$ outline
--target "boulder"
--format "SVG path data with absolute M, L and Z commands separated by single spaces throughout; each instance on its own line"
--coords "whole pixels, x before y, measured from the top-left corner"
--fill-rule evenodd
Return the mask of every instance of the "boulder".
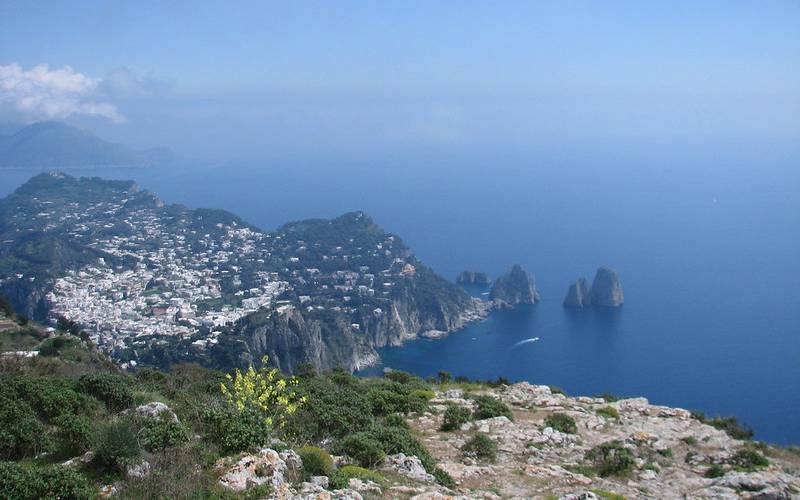
M 125 415 L 132 414 L 139 417 L 153 419 L 165 419 L 170 420 L 176 423 L 180 423 L 177 416 L 166 404 L 159 402 L 151 402 L 132 409 L 125 410 L 120 414 Z
M 239 459 L 236 463 L 226 469 L 219 480 L 219 484 L 228 489 L 239 492 L 244 491 L 252 486 L 258 486 L 269 483 L 276 491 L 286 482 L 285 475 L 287 468 L 287 464 L 275 450 L 266 448 L 261 450 L 256 454 L 248 454 Z
M 618 307 L 622 305 L 624 301 L 624 296 L 618 273 L 614 270 L 605 266 L 603 266 L 598 269 L 593 282 L 590 293 L 591 304 L 595 306 L 606 307 Z
M 391 471 L 399 474 L 415 481 L 424 482 L 435 482 L 435 477 L 427 472 L 419 458 L 415 456 L 408 456 L 402 453 L 387 456 L 383 465 L 383 469 Z

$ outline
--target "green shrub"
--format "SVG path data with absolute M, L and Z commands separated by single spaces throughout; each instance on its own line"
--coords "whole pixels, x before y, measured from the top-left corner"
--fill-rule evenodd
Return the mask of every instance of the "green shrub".
M 487 436 L 479 433 L 475 435 L 467 441 L 461 449 L 466 455 L 482 459 L 486 459 L 493 462 L 496 458 L 497 444 Z
M 363 481 L 370 481 L 380 484 L 385 483 L 385 478 L 380 474 L 374 471 L 360 467 L 351 465 L 347 465 L 338 469 L 330 475 L 330 489 L 341 489 L 348 488 L 349 479 L 353 478 L 357 478 Z
M 0 459 L 18 459 L 29 456 L 33 456 L 47 449 L 49 445 L 44 426 L 37 418 L 32 408 L 24 401 L 0 396 Z
M 387 416 L 384 421 L 387 426 L 394 427 L 398 427 L 406 429 L 409 429 L 409 426 L 401 414 L 392 414 Z
M 162 450 L 179 446 L 189 441 L 189 431 L 183 424 L 174 421 L 168 418 L 146 418 L 141 420 L 139 435 L 142 446 L 149 451 L 153 451 Z
M 324 449 L 310 446 L 306 446 L 296 450 L 302 460 L 304 477 L 307 479 L 312 476 L 330 476 L 333 469 L 333 460 L 329 453 Z
M 435 398 L 435 392 L 431 390 L 427 389 L 416 389 L 410 392 L 410 396 L 426 400 L 426 401 Z
M 768 466 L 769 464 L 769 460 L 759 452 L 753 449 L 747 448 L 741 448 L 728 461 L 728 463 L 738 470 L 743 471 L 752 472 Z
M 71 381 L 67 379 L 47 376 L 16 376 L 5 379 L 0 387 L 0 396 L 29 405 L 40 418 L 46 421 L 63 414 L 71 414 L 88 407 L 92 406 L 87 397 L 75 392 Z
M 388 455 L 403 453 L 407 455 L 414 455 L 418 457 L 427 471 L 432 471 L 435 466 L 435 461 L 428 451 L 414 436 L 409 430 L 405 428 L 384 426 L 376 424 L 370 427 L 367 432 L 368 435 L 379 443 L 384 453 Z
M 382 444 L 369 433 L 365 432 L 361 432 L 344 437 L 335 445 L 335 451 L 339 454 L 343 454 L 353 459 L 364 467 L 371 467 L 380 463 L 386 456 Z
M 447 488 L 453 489 L 457 486 L 453 478 L 444 470 L 436 466 L 431 474 L 435 477 L 437 483 Z
M 97 374 L 88 374 L 81 377 L 78 381 L 78 389 L 85 393 L 90 395 L 103 402 L 110 411 L 114 412 L 118 412 L 131 406 L 133 402 L 134 397 L 129 378 L 124 376 L 107 373 L 99 373 Z
M 619 401 L 619 397 L 613 394 L 609 393 L 604 393 L 597 396 L 595 397 L 602 398 L 605 402 L 609 403 Z
M 550 427 L 560 432 L 571 434 L 575 434 L 577 431 L 577 426 L 575 420 L 568 415 L 561 413 L 551 413 L 545 420 L 545 426 Z
M 270 439 L 272 429 L 258 412 L 252 411 L 239 412 L 227 405 L 215 405 L 205 410 L 203 417 L 208 437 L 217 444 L 227 453 L 234 453 L 266 445 Z
M 38 350 L 40 356 L 49 357 L 57 356 L 66 348 L 74 345 L 79 341 L 63 336 L 58 336 L 46 340 L 39 346 Z
M 373 422 L 373 408 L 363 392 L 351 387 L 343 387 L 322 376 L 301 379 L 298 389 L 306 398 L 306 402 L 289 420 L 286 431 L 301 441 L 313 441 L 329 437 L 340 438 L 350 433 L 355 429 L 365 429 Z
M 406 384 L 417 378 L 414 376 L 406 372 L 396 370 L 392 370 L 384 374 L 385 378 L 398 383 L 402 384 Z
M 118 418 L 101 424 L 98 428 L 93 449 L 94 453 L 94 459 L 101 465 L 112 468 L 120 469 L 140 455 L 140 448 L 134 428 L 131 422 L 126 419 Z
M 701 412 L 692 412 L 692 417 L 693 417 L 701 422 L 714 427 L 725 432 L 732 438 L 742 440 L 747 440 L 752 438 L 754 433 L 753 430 L 739 423 L 736 417 L 731 416 L 727 417 L 717 417 L 709 418 Z
M 610 406 L 606 406 L 596 410 L 596 414 L 606 418 L 615 420 L 619 420 L 620 416 L 616 408 Z
M 75 456 L 83 453 L 92 447 L 93 431 L 92 424 L 88 418 L 76 415 L 65 414 L 55 418 L 52 422 L 56 427 L 55 438 L 56 445 L 59 452 L 62 456 Z
M 445 384 L 450 382 L 452 378 L 452 375 L 448 372 L 443 370 L 439 370 L 437 376 L 438 376 L 438 380 L 440 384 Z
M 472 420 L 472 413 L 468 408 L 450 403 L 444 413 L 444 419 L 441 428 L 442 431 L 450 431 L 459 429 L 464 424 Z
M 697 440 L 694 436 L 688 436 L 681 439 L 684 443 L 690 446 L 694 446 L 697 444 Z
M 635 462 L 634 457 L 630 450 L 624 447 L 621 441 L 613 440 L 596 446 L 587 452 L 585 457 L 600 476 L 623 475 L 631 471 Z
M 62 466 L 27 467 L 13 462 L 0 462 L 0 498 L 5 498 L 19 500 L 62 499 L 81 500 L 94 498 L 95 493 L 83 476 L 76 471 Z
M 721 477 L 725 475 L 725 471 L 724 467 L 718 464 L 714 464 L 707 469 L 704 474 L 704 477 L 709 478 L 716 478 Z
M 499 400 L 490 396 L 484 395 L 478 395 L 473 398 L 477 406 L 474 412 L 474 418 L 478 420 L 502 416 L 504 416 L 513 421 L 514 419 L 512 411 L 506 404 Z

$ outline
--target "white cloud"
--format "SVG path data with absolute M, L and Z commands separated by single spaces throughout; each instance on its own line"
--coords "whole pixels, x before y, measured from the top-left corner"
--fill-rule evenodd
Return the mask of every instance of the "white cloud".
M 17 64 L 13 63 L 8 65 L 0 65 L 0 106 L 8 109 L 24 120 L 62 119 L 72 115 L 86 115 L 103 117 L 117 124 L 126 120 L 113 103 L 103 101 L 103 79 L 92 78 L 77 72 L 69 66 L 58 69 L 51 69 L 45 64 L 38 65 L 27 71 Z

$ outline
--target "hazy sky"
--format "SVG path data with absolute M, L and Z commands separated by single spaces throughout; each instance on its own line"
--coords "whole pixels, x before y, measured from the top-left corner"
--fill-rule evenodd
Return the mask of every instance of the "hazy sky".
M 289 155 L 400 151 L 418 148 L 436 149 L 571 147 L 581 144 L 656 145 L 668 148 L 715 144 L 753 144 L 762 147 L 789 147 L 800 138 L 800 1 L 577 2 L 401 1 L 278 2 L 0 1 L 0 122 L 60 118 L 90 128 L 105 137 L 141 146 L 166 145 L 185 155 L 223 159 Z

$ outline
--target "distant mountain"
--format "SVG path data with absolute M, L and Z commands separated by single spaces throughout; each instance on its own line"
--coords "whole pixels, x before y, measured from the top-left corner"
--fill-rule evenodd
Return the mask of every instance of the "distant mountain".
M 50 168 L 104 166 L 144 166 L 172 162 L 172 152 L 165 148 L 156 148 L 142 151 L 132 150 L 123 145 L 106 141 L 89 132 L 63 123 L 49 121 L 31 124 L 13 133 L 0 136 L 0 167 L 45 167 Z

